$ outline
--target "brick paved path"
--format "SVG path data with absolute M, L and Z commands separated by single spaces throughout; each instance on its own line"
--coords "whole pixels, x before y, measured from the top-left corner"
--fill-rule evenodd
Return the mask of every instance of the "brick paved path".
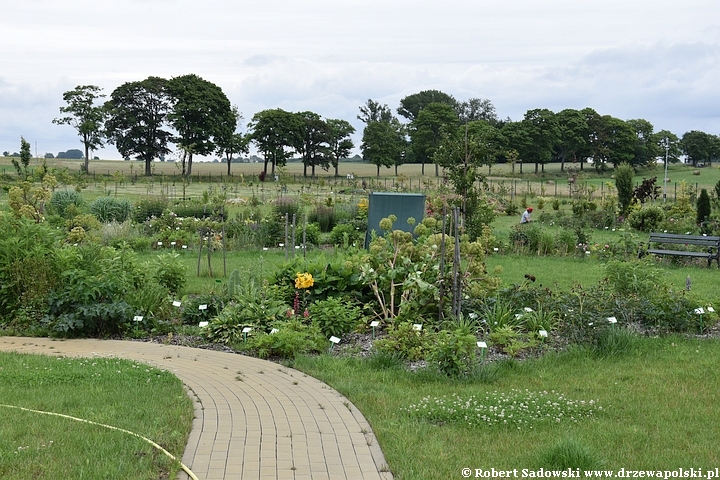
M 143 362 L 169 370 L 186 383 L 195 399 L 195 418 L 189 440 L 182 460 L 200 480 L 230 479 L 359 480 L 369 479 L 386 480 L 393 478 L 386 465 L 383 455 L 365 418 L 349 401 L 325 384 L 298 371 L 270 362 L 246 356 L 185 347 L 138 342 L 88 339 L 70 340 L 12 337 L 0 337 L 0 350 L 76 357 L 114 356 Z M 182 472 L 180 479 L 189 478 Z

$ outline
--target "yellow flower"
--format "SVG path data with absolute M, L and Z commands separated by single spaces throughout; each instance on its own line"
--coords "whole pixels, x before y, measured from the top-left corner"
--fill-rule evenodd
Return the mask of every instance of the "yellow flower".
M 308 289 L 314 285 L 314 280 L 311 274 L 307 272 L 303 273 L 298 272 L 296 275 L 295 286 L 296 289 Z

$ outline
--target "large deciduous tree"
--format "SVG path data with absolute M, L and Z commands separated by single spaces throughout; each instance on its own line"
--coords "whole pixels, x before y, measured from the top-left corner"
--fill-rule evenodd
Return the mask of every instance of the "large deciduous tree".
M 440 144 L 442 137 L 458 127 L 459 121 L 455 108 L 447 103 L 430 103 L 422 108 L 409 126 L 409 135 L 411 140 L 410 151 L 412 160 L 422 164 L 421 171 L 424 176 L 425 163 L 431 162 L 436 150 Z M 436 163 L 436 176 L 439 176 L 439 168 Z
M 454 110 L 457 106 L 457 101 L 450 95 L 437 90 L 426 90 L 418 93 L 406 96 L 400 102 L 400 106 L 397 110 L 397 113 L 411 122 L 413 122 L 424 108 L 433 103 L 440 103 L 452 107 Z
M 649 121 L 642 119 L 631 119 L 626 122 L 633 131 L 635 135 L 634 152 L 632 163 L 633 167 L 644 167 L 655 163 L 660 151 L 654 132 L 654 127 Z
M 361 148 L 364 160 L 376 165 L 377 169 L 377 176 L 380 177 L 380 167 L 383 166 L 389 168 L 400 163 L 405 152 L 406 145 L 404 129 L 403 125 L 393 117 L 390 121 L 372 121 L 368 122 L 363 132 Z
M 215 139 L 223 134 L 223 130 L 229 124 L 237 123 L 230 102 L 220 87 L 194 74 L 189 74 L 172 78 L 167 84 L 167 89 L 172 101 L 172 108 L 168 115 L 168 120 L 177 133 L 176 143 L 183 152 L 183 174 L 191 175 L 192 171 L 192 163 L 193 155 L 209 155 L 217 149 Z M 187 170 L 185 170 L 185 157 L 187 157 Z
M 239 122 L 242 116 L 237 107 L 233 106 L 231 116 L 226 118 L 226 121 L 221 124 L 218 134 L 215 138 L 215 142 L 217 146 L 217 153 L 224 156 L 227 163 L 227 175 L 231 176 L 231 165 L 234 154 L 249 153 L 248 143 L 249 141 L 248 137 L 236 131 Z
M 555 150 L 556 157 L 561 163 L 561 171 L 565 171 L 565 163 L 569 161 L 576 161 L 584 155 L 587 147 L 588 127 L 585 117 L 580 111 L 573 109 L 566 109 L 556 113 L 559 129 L 559 140 Z
M 271 162 L 271 175 L 274 175 L 276 166 L 284 166 L 303 138 L 301 136 L 303 123 L 298 115 L 278 108 L 265 110 L 256 113 L 249 124 L 250 138 L 264 157 L 264 167 L 263 172 L 267 175 L 268 162 Z
M 496 113 L 496 109 L 489 99 L 471 98 L 466 101 L 460 102 L 456 104 L 456 109 L 461 122 L 485 121 L 493 126 L 498 126 L 499 120 Z
M 90 150 L 104 146 L 104 138 L 103 127 L 106 115 L 105 110 L 101 104 L 95 105 L 96 101 L 105 97 L 100 87 L 93 85 L 76 86 L 73 90 L 64 92 L 63 99 L 68 105 L 60 107 L 60 111 L 64 116 L 53 119 L 53 124 L 64 125 L 70 125 L 77 131 L 85 150 L 85 160 L 83 169 L 87 174 L 89 167 Z
M 302 125 L 300 132 L 299 140 L 296 149 L 301 155 L 303 162 L 303 176 L 307 177 L 307 168 L 311 167 L 311 176 L 315 177 L 315 170 L 318 165 L 327 171 L 330 165 L 330 160 L 328 154 L 328 129 L 326 123 L 319 114 L 308 111 L 297 113 Z
M 326 119 L 327 129 L 328 151 L 328 156 L 331 164 L 335 170 L 335 177 L 339 176 L 339 161 L 343 158 L 347 158 L 354 147 L 354 143 L 350 137 L 356 130 L 348 121 L 339 119 Z
M 683 152 L 691 162 L 695 168 L 702 162 L 704 164 L 720 157 L 720 140 L 717 136 L 700 131 L 693 130 L 685 133 L 682 138 L 681 143 Z
M 550 162 L 555 148 L 560 139 L 560 128 L 556 117 L 554 113 L 547 109 L 534 109 L 526 112 L 522 122 L 530 140 L 530 149 L 525 152 L 525 159 L 535 163 L 535 173 L 538 173 L 538 168 L 541 164 L 544 172 L 544 165 Z
M 108 137 L 124 158 L 134 155 L 145 162 L 145 176 L 152 175 L 151 163 L 154 159 L 169 153 L 168 145 L 173 139 L 172 133 L 166 129 L 167 123 L 167 116 L 171 109 L 172 102 L 167 89 L 168 80 L 158 77 L 149 77 L 143 81 L 129 82 L 117 87 L 112 93 L 109 101 L 105 105 L 108 117 L 105 123 Z
M 367 125 L 371 122 L 384 121 L 389 122 L 394 118 L 390 109 L 386 104 L 381 104 L 378 102 L 371 99 L 368 99 L 365 105 L 359 107 L 361 113 L 357 115 L 357 118 Z

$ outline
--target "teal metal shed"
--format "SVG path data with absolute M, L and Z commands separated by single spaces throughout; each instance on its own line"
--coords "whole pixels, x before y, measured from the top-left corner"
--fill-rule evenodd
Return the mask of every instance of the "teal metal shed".
M 393 229 L 406 231 L 412 233 L 416 225 L 420 223 L 424 217 L 425 213 L 425 194 L 374 192 L 369 194 L 368 211 L 368 226 L 365 238 L 365 248 L 368 248 L 373 231 L 378 235 L 384 234 L 379 225 L 381 219 L 385 218 L 391 215 L 395 215 L 397 219 L 393 226 Z M 406 222 L 410 218 L 415 218 L 415 224 L 411 225 Z

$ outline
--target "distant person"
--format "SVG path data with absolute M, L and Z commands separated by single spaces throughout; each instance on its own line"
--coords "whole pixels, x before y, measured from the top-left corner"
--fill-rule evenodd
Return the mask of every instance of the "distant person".
M 533 210 L 533 208 L 532 207 L 528 207 L 522 214 L 520 223 L 523 224 L 532 222 L 531 221 L 531 214 Z

